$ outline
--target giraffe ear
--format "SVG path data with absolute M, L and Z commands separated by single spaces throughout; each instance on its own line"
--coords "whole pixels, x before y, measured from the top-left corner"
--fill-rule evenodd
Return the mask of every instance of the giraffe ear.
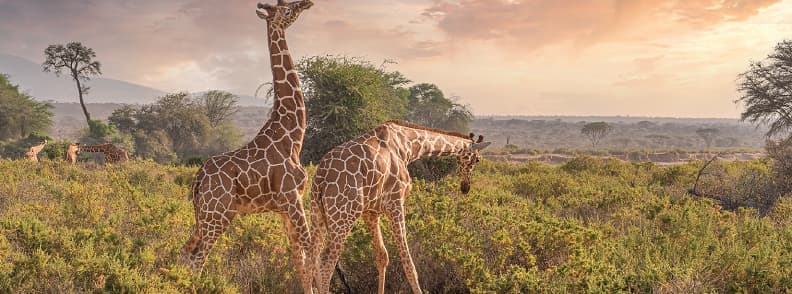
M 477 139 L 476 143 L 480 143 L 483 142 L 484 138 L 483 135 L 479 135 L 478 137 L 478 141 Z
M 472 133 L 469 133 L 469 136 L 470 140 L 474 140 L 475 136 L 474 133 L 470 132 Z
M 278 0 L 277 2 L 279 6 L 284 6 L 288 4 L 285 0 Z

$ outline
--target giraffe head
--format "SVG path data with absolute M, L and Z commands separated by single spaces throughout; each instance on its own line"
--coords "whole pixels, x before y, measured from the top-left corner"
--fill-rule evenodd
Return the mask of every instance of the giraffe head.
M 483 136 L 479 135 L 477 141 L 473 133 L 470 133 L 471 144 L 466 148 L 457 154 L 457 159 L 458 169 L 461 179 L 460 189 L 463 194 L 467 194 L 470 189 L 471 174 L 475 166 L 480 160 L 480 151 L 489 146 L 492 142 L 483 142 L 484 138 Z
M 278 0 L 276 5 L 260 3 L 257 6 L 256 14 L 262 19 L 266 20 L 269 26 L 280 29 L 285 29 L 295 22 L 301 12 L 313 6 L 313 2 L 310 0 L 303 0 L 291 2 L 290 3 L 285 0 Z

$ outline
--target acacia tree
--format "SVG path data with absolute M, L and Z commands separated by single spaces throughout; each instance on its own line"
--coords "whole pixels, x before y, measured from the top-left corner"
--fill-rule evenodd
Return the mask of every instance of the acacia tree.
M 407 106 L 408 112 L 406 118 L 415 123 L 426 126 L 454 131 L 463 132 L 469 131 L 469 124 L 473 119 L 473 115 L 469 108 L 464 105 L 457 103 L 452 99 L 446 98 L 442 91 L 434 84 L 422 83 L 413 86 L 409 88 L 408 104 Z
M 712 143 L 719 133 L 719 129 L 709 128 L 703 128 L 696 130 L 696 134 L 704 140 L 707 150 L 711 147 Z
M 198 106 L 204 111 L 212 127 L 217 127 L 221 124 L 226 121 L 239 110 L 237 105 L 239 97 L 231 93 L 217 90 L 211 90 L 197 97 Z
M 84 95 L 91 89 L 84 83 L 90 80 L 91 76 L 101 75 L 100 62 L 92 60 L 97 56 L 91 48 L 85 46 L 79 42 L 71 42 L 65 45 L 58 44 L 48 46 L 44 52 L 46 59 L 42 65 L 43 72 L 54 72 L 58 77 L 65 71 L 70 75 L 76 84 L 80 103 L 88 124 L 91 126 L 91 119 L 84 102 Z
M 392 72 L 361 59 L 341 56 L 315 56 L 300 60 L 297 65 L 306 99 L 307 117 L 307 130 L 304 147 L 301 154 L 303 162 L 316 162 L 330 149 L 368 131 L 389 119 L 404 117 L 408 91 L 403 86 L 410 81 L 397 72 Z
M 741 116 L 742 120 L 757 124 L 767 124 L 769 128 L 765 136 L 770 137 L 787 133 L 792 129 L 792 40 L 785 40 L 776 45 L 774 51 L 764 60 L 751 63 L 747 71 L 739 75 L 738 90 L 742 96 L 735 102 L 741 102 L 745 104 L 745 110 Z
M 612 132 L 613 128 L 611 125 L 605 122 L 594 122 L 585 124 L 581 130 L 581 133 L 587 136 L 591 142 L 594 149 L 596 149 L 596 147 L 602 139 Z

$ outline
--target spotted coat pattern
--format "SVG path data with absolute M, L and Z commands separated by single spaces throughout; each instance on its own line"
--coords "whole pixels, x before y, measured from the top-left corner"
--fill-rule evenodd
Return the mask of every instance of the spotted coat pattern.
M 407 164 L 423 157 L 434 156 L 456 156 L 462 183 L 461 187 L 464 194 L 469 186 L 470 174 L 480 157 L 479 150 L 490 143 L 484 143 L 474 141 L 472 134 L 468 136 L 431 129 L 398 121 L 390 121 L 368 133 L 333 149 L 323 157 L 318 166 L 311 188 L 311 213 L 313 241 L 309 260 L 312 264 L 320 293 L 325 293 L 329 291 L 331 277 L 346 238 L 358 218 L 362 217 L 372 235 L 378 274 L 378 293 L 384 293 L 385 270 L 388 263 L 388 254 L 385 249 L 378 218 L 384 213 L 389 219 L 406 276 L 415 294 L 421 292 L 415 268 L 407 245 L 404 202 L 412 186 Z
M 303 288 L 306 293 L 312 292 L 310 275 L 304 267 L 305 253 L 311 240 L 301 199 L 305 189 L 306 175 L 299 158 L 306 127 L 306 111 L 300 84 L 285 38 L 285 29 L 295 21 L 300 12 L 312 6 L 311 1 L 302 0 L 294 2 L 278 1 L 277 5 L 259 4 L 257 14 L 267 22 L 269 46 L 275 100 L 270 118 L 251 142 L 237 150 L 214 156 L 207 160 L 198 172 L 193 186 L 192 193 L 196 223 L 193 234 L 182 248 L 182 259 L 197 275 L 202 271 L 207 255 L 215 242 L 228 228 L 235 216 L 253 213 L 274 212 L 282 216 L 290 242 L 292 258 Z
M 104 154 L 105 162 L 107 164 L 111 164 L 124 163 L 129 160 L 128 152 L 125 150 L 113 144 L 109 143 L 103 143 L 105 144 L 90 145 L 76 144 L 76 150 L 74 150 L 74 157 L 70 158 L 73 163 L 76 162 L 76 154 L 80 152 L 85 152 L 100 153 Z M 67 155 L 72 146 L 71 144 L 67 150 Z M 67 156 L 71 156 L 70 154 Z

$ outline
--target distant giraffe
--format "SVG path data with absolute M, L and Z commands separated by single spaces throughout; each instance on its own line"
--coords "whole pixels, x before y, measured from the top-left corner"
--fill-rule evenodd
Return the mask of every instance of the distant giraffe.
M 64 159 L 66 161 L 71 162 L 71 164 L 75 164 L 77 160 L 77 156 L 79 152 L 80 148 L 80 143 L 72 143 L 70 144 L 69 144 L 65 152 Z
M 320 293 L 328 293 L 333 271 L 348 234 L 358 218 L 362 217 L 372 236 L 378 274 L 378 293 L 384 293 L 385 270 L 389 261 L 380 230 L 379 216 L 386 213 L 390 221 L 404 271 L 414 293 L 421 293 L 416 270 L 407 245 L 404 202 L 413 184 L 406 165 L 420 158 L 432 156 L 456 156 L 461 180 L 461 193 L 469 193 L 471 172 L 480 158 L 480 150 L 488 146 L 491 142 L 483 142 L 483 135 L 474 142 L 474 134 L 469 136 L 420 126 L 400 121 L 389 121 L 366 134 L 336 147 L 324 156 L 319 163 L 311 188 L 311 233 L 313 237 L 309 258 L 313 268 Z
M 193 273 L 200 274 L 207 256 L 215 242 L 226 230 L 237 215 L 272 211 L 280 215 L 284 222 L 291 249 L 292 260 L 305 293 L 313 293 L 310 269 L 305 268 L 305 257 L 311 239 L 302 203 L 307 177 L 299 159 L 306 128 L 306 111 L 300 83 L 285 37 L 285 29 L 295 22 L 300 14 L 314 4 L 308 0 L 289 2 L 279 0 L 276 5 L 258 3 L 257 15 L 267 23 L 271 67 L 275 97 L 270 117 L 252 142 L 237 150 L 214 156 L 207 160 L 197 173 L 192 192 L 196 223 L 193 233 L 181 250 L 183 262 L 190 266 Z
M 85 151 L 83 152 L 104 153 L 105 163 L 107 164 L 124 163 L 128 161 L 129 159 L 127 151 L 114 145 L 110 143 L 103 143 L 105 144 L 89 145 L 77 144 L 77 149 L 74 154 Z M 72 161 L 72 162 L 76 162 L 76 156 Z M 72 148 L 71 144 L 69 147 Z
M 40 142 L 40 143 L 29 148 L 29 151 L 26 152 L 26 158 L 37 162 L 39 161 L 38 154 L 39 153 L 43 150 L 44 146 L 47 144 L 47 140 L 45 139 Z

